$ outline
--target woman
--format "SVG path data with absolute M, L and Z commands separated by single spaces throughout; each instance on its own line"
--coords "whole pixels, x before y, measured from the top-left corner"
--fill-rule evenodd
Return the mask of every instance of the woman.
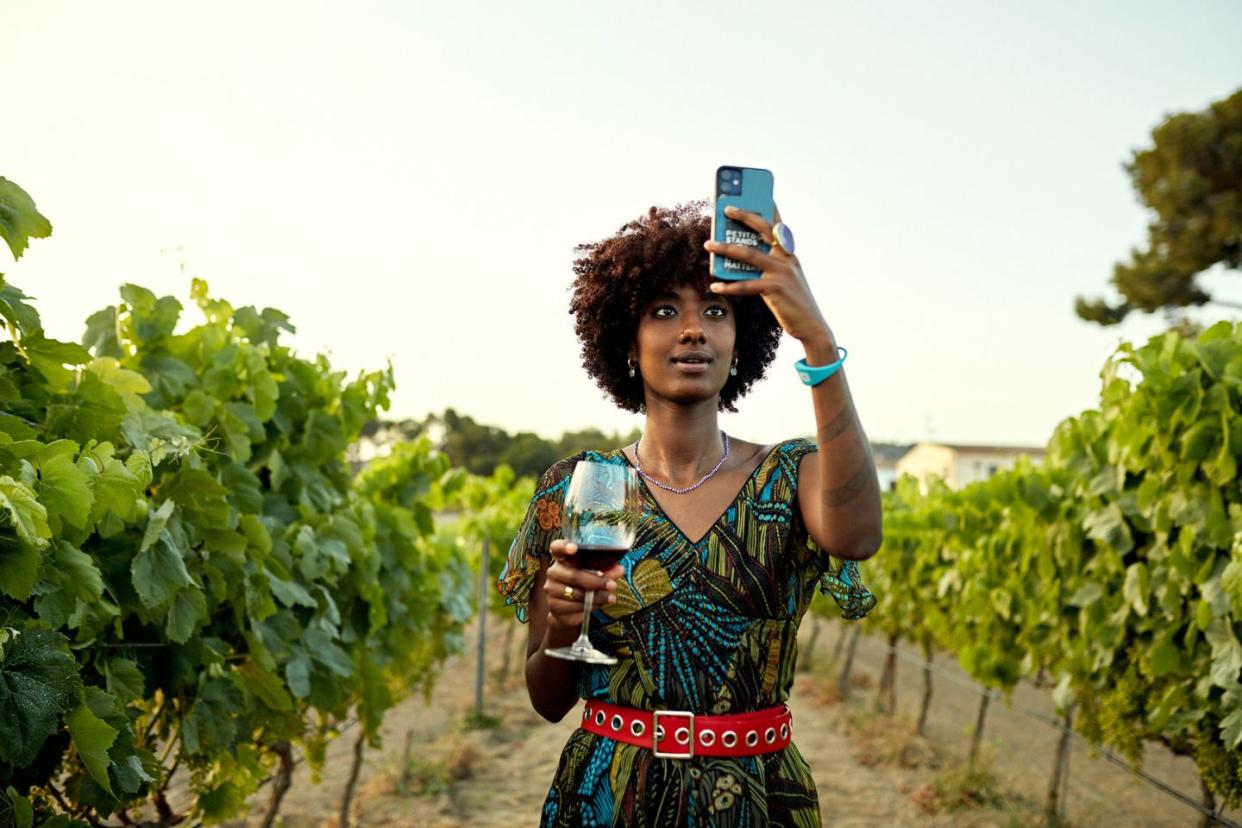
M 817 796 L 807 765 L 793 744 L 787 700 L 794 672 L 797 628 L 817 586 L 834 596 L 848 618 L 862 617 L 876 602 L 858 578 L 855 561 L 874 555 L 881 541 L 880 496 L 870 449 L 852 404 L 834 337 L 812 296 L 787 228 L 741 210 L 728 213 L 773 245 L 771 252 L 709 241 L 709 220 L 694 203 L 671 210 L 654 209 L 604 242 L 580 246 L 571 304 L 586 370 L 622 409 L 646 413 L 641 439 L 624 449 L 585 453 L 557 463 L 543 474 L 498 586 L 530 628 L 526 683 L 534 709 L 555 723 L 586 698 L 582 725 L 568 741 L 544 806 L 541 824 L 551 826 L 820 825 Z M 634 466 L 644 481 L 644 509 L 635 545 L 619 564 L 602 574 L 574 567 L 575 547 L 560 538 L 560 505 L 575 462 L 582 458 Z M 763 446 L 723 434 L 716 419 L 765 374 L 783 330 L 804 344 L 806 357 L 798 369 L 809 389 L 818 438 Z M 550 659 L 544 651 L 572 643 L 581 625 L 585 590 L 595 590 L 591 637 L 595 646 L 619 659 L 609 667 Z M 746 282 L 711 283 L 708 251 L 757 266 L 762 278 Z

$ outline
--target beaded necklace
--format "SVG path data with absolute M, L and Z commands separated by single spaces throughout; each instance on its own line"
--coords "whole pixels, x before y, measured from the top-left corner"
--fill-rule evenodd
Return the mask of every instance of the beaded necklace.
M 651 476 L 643 469 L 639 452 L 641 441 L 641 436 L 635 446 L 636 470 L 643 479 L 667 491 L 678 494 L 683 494 L 697 489 L 717 473 L 729 456 L 729 442 L 727 434 L 721 430 L 724 451 L 722 456 L 715 466 L 697 482 L 687 487 L 681 488 L 673 487 L 658 480 Z

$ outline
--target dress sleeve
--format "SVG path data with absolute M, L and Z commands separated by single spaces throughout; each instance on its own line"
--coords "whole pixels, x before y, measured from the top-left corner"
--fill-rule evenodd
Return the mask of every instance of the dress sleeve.
M 518 620 L 524 623 L 528 621 L 527 612 L 531 590 L 541 562 L 550 558 L 549 547 L 552 541 L 561 537 L 561 508 L 574 457 L 554 464 L 541 477 L 521 525 L 509 548 L 505 565 L 497 583 L 498 590 L 505 598 L 505 606 L 514 606 Z
M 793 554 L 798 561 L 819 573 L 817 584 L 820 592 L 833 598 L 841 610 L 844 618 L 850 620 L 861 619 L 877 605 L 877 599 L 863 583 L 858 562 L 835 557 L 820 547 L 809 534 L 798 508 L 796 485 L 793 496 L 793 527 L 790 543 Z M 792 441 L 791 450 L 793 468 L 797 469 L 804 455 L 818 450 L 817 446 L 808 440 Z

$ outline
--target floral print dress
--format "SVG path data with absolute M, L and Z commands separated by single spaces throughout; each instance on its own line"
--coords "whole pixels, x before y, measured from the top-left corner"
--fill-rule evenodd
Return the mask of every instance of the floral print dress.
M 800 459 L 817 446 L 800 438 L 778 444 L 751 473 L 732 502 L 702 538 L 691 540 L 668 518 L 647 489 L 636 542 L 621 562 L 626 574 L 617 582 L 616 603 L 594 610 L 590 635 L 594 646 L 619 658 L 616 665 L 579 665 L 578 696 L 645 710 L 683 710 L 706 715 L 746 712 L 776 706 L 787 700 L 793 682 L 798 626 L 817 588 L 834 597 L 847 619 L 862 618 L 876 603 L 859 578 L 857 563 L 832 558 L 814 543 L 802 522 L 797 504 L 797 477 Z M 565 746 L 542 811 L 541 826 L 820 826 L 817 792 L 807 764 L 794 744 L 777 753 L 735 757 L 658 758 L 649 750 L 578 729 Z M 497 586 L 524 622 L 533 581 L 551 542 L 560 536 L 562 499 L 577 460 L 628 464 L 622 451 L 584 453 L 555 464 L 542 476 Z

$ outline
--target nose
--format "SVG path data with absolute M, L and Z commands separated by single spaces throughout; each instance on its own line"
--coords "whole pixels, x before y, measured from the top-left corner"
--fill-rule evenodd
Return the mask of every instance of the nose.
M 694 324 L 685 326 L 679 338 L 679 344 L 688 344 L 694 342 L 701 344 L 706 343 L 706 337 L 701 325 Z

